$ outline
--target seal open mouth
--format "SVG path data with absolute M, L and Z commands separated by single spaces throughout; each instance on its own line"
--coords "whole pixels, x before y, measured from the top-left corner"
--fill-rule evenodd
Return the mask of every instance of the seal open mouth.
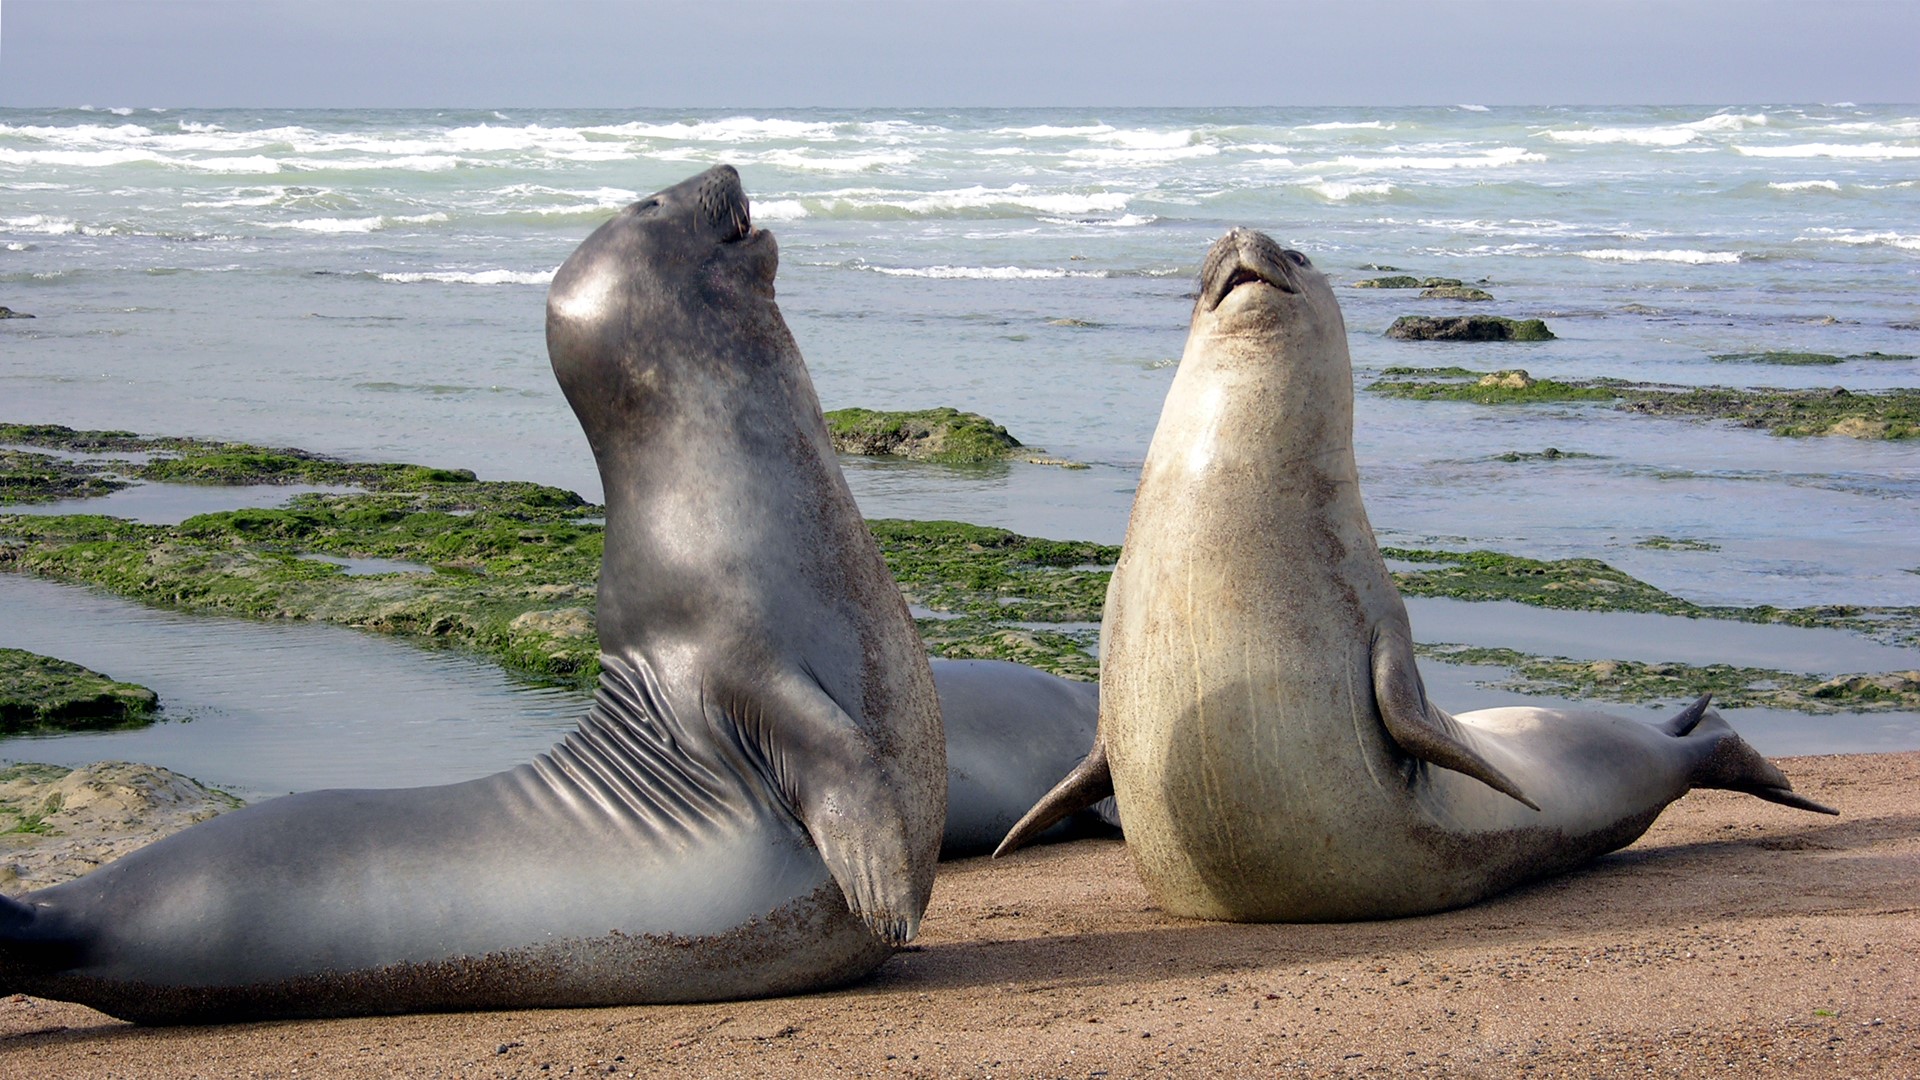
M 1209 252 L 1202 269 L 1202 298 L 1208 309 L 1216 308 L 1235 288 L 1252 283 L 1263 283 L 1285 293 L 1294 294 L 1300 291 L 1292 277 L 1292 266 L 1305 264 L 1304 257 L 1282 248 L 1264 234 L 1245 229 L 1235 229 L 1219 240 Z
M 732 166 L 722 165 L 709 171 L 699 190 L 698 200 L 703 216 L 708 224 L 721 230 L 723 243 L 732 243 L 748 238 L 755 232 L 751 224 L 749 203 L 737 172 Z

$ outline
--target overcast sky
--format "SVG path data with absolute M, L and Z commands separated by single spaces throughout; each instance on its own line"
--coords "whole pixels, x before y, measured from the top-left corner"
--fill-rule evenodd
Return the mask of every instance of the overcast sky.
M 1545 104 L 1920 103 L 1920 3 L 1912 0 L 995 0 L 628 0 L 0 0 L 0 105 L 131 107 L 427 107 L 602 106 L 713 107 L 1089 105 Z

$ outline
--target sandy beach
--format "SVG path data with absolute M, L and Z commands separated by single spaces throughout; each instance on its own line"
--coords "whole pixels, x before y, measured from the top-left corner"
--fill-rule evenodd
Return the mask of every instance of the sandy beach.
M 1832 820 L 1724 792 L 1694 792 L 1670 808 L 1641 841 L 1582 870 L 1453 913 L 1374 924 L 1226 925 L 1167 918 L 1150 904 L 1119 841 L 1087 841 L 944 865 L 920 940 L 863 983 L 834 994 L 693 1006 L 485 1013 L 160 1029 L 131 1027 L 83 1007 L 18 996 L 0 1000 L 0 1075 L 113 1077 L 825 1075 L 992 1076 L 1274 1075 L 1617 1076 L 1918 1076 L 1920 1065 L 1920 753 L 1782 759 L 1798 789 L 1843 811 Z

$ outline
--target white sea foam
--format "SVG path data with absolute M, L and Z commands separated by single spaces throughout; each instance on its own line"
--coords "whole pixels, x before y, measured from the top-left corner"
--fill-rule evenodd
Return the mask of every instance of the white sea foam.
M 1554 141 L 1573 144 L 1626 144 L 1669 147 L 1682 145 L 1699 137 L 1699 132 L 1681 127 L 1655 127 L 1651 128 L 1607 128 L 1546 130 L 1543 134 Z
M 1014 135 L 1032 138 L 1056 138 L 1074 136 L 1091 136 L 1111 133 L 1117 130 L 1103 123 L 1094 125 L 1076 126 L 1038 125 L 1025 127 L 996 129 L 990 134 L 1005 135 Z
M 68 235 L 79 231 L 78 224 L 70 219 L 36 214 L 25 216 L 0 219 L 0 227 L 9 231 L 51 235 Z
M 1690 143 L 1705 134 L 1736 132 L 1768 125 L 1767 115 L 1726 113 L 1688 122 L 1640 127 L 1610 127 L 1545 130 L 1542 134 L 1556 141 L 1574 144 L 1623 144 L 1659 147 L 1678 147 Z
M 757 200 L 750 205 L 750 214 L 755 222 L 770 222 L 799 220 L 809 216 L 807 208 L 801 200 L 797 199 Z
M 921 268 L 888 267 L 861 265 L 855 268 L 890 276 L 942 279 L 977 279 L 1000 280 L 1055 279 L 1074 277 L 1091 278 L 1106 276 L 1102 271 L 1072 271 L 1054 268 L 1030 268 L 1010 266 L 984 267 L 943 265 Z
M 1099 136 L 1101 140 L 1123 148 L 1137 150 L 1161 150 L 1190 146 L 1194 141 L 1193 130 L 1180 129 L 1171 131 L 1139 130 L 1119 130 Z
M 0 164 L 25 165 L 44 165 L 87 168 L 109 167 L 137 162 L 163 163 L 165 158 L 149 151 L 129 149 L 93 150 L 22 150 L 0 146 Z
M 318 158 L 286 163 L 299 171 L 374 171 L 389 170 L 415 172 L 445 172 L 476 163 L 453 155 L 422 155 L 390 158 Z
M 238 193 L 230 197 L 221 199 L 191 200 L 181 203 L 182 207 L 197 209 L 213 209 L 255 207 L 277 205 L 289 199 L 289 189 L 281 187 L 266 189 L 240 189 L 241 192 L 262 191 L 258 194 Z
M 1651 262 L 1668 262 L 1693 265 L 1728 264 L 1740 262 L 1743 256 L 1738 252 L 1715 252 L 1687 249 L 1674 249 L 1645 251 L 1621 249 L 1603 249 L 1577 252 L 1582 257 L 1602 261 L 1613 261 L 1630 263 Z
M 1769 158 L 1824 158 L 1870 160 L 1884 160 L 1920 158 L 1920 146 L 1906 146 L 1881 143 L 1851 144 L 1811 143 L 1783 146 L 1734 146 L 1737 152 L 1746 156 Z
M 266 223 L 269 227 L 288 228 L 306 232 L 332 234 L 371 233 L 399 224 L 420 224 L 444 222 L 449 220 L 449 216 L 442 211 L 427 214 L 398 216 L 376 216 L 350 219 L 336 218 L 318 218 Z
M 1852 245 L 1883 245 L 1905 250 L 1920 251 L 1920 235 L 1899 233 L 1890 231 L 1864 232 L 1840 229 L 1816 228 L 1805 235 L 1797 236 L 1795 242 L 1828 242 Z
M 1303 125 L 1296 130 L 1316 131 L 1327 130 L 1355 130 L 1360 129 L 1383 130 L 1392 130 L 1397 126 L 1393 123 L 1376 120 L 1349 122 L 1337 121 Z
M 1901 137 L 1911 137 L 1920 136 L 1920 119 L 1905 119 L 1896 121 L 1838 122 L 1821 125 L 1819 130 L 1833 133 Z
M 1331 164 L 1358 169 L 1442 170 L 1496 167 L 1544 162 L 1548 159 L 1541 154 L 1516 147 L 1499 147 L 1476 155 L 1456 156 L 1392 156 L 1372 157 L 1349 155 L 1336 158 Z
M 398 283 L 419 283 L 424 282 L 487 285 L 515 284 L 524 285 L 549 285 L 559 267 L 550 270 L 528 272 L 499 269 L 475 272 L 461 271 L 411 272 L 381 273 L 377 275 L 380 280 Z
M 1017 184 L 1002 188 L 974 187 L 921 193 L 879 188 L 845 189 L 806 196 L 805 201 L 820 212 L 838 216 L 884 210 L 931 216 L 1003 208 L 1061 216 L 1118 212 L 1125 209 L 1130 196 L 1119 192 L 1080 193 L 1036 191 L 1028 185 Z
M 1307 189 L 1330 201 L 1340 202 L 1358 196 L 1384 196 L 1393 192 L 1395 186 L 1388 182 L 1334 181 L 1316 177 L 1301 181 L 1296 185 Z
M 1840 190 L 1840 186 L 1837 182 L 1830 180 L 1808 180 L 1806 181 L 1776 182 L 1769 183 L 1768 187 L 1775 190 L 1791 192 L 1796 191 L 1818 190 L 1836 192 Z
M 1101 218 L 1067 218 L 1044 216 L 1037 219 L 1045 223 L 1059 225 L 1082 225 L 1100 227 L 1113 227 L 1124 228 L 1145 226 L 1159 219 L 1156 215 L 1139 215 L 1128 213 L 1116 218 L 1107 219 Z
M 785 141 L 821 143 L 841 143 L 860 138 L 883 141 L 905 141 L 921 128 L 903 121 L 824 122 L 738 116 L 719 120 L 652 124 L 638 121 L 625 124 L 578 129 L 582 133 L 654 140 L 730 143 Z
M 1455 106 L 1455 107 L 1464 111 L 1483 113 L 1490 111 L 1489 107 L 1483 105 L 1462 103 Z
M 1069 151 L 1065 156 L 1068 164 L 1076 166 L 1132 165 L 1145 165 L 1217 156 L 1222 152 L 1218 146 L 1198 144 L 1150 148 L 1082 148 Z
M 917 159 L 915 154 L 906 150 L 885 151 L 863 154 L 826 156 L 809 150 L 789 150 L 781 149 L 763 152 L 753 158 L 759 162 L 802 171 L 833 173 L 852 173 L 874 171 L 890 166 L 910 165 Z

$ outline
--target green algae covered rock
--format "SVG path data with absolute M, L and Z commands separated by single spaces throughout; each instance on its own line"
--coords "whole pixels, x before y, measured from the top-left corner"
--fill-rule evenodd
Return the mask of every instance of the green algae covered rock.
M 911 411 L 880 411 L 847 407 L 824 414 L 834 446 L 839 452 L 871 456 L 889 455 L 948 464 L 973 464 L 1003 460 L 1018 451 L 1023 445 L 999 425 L 977 414 L 945 408 Z
M 149 723 L 158 707 L 158 697 L 151 689 L 115 680 L 77 664 L 17 649 L 0 648 L 0 735 L 39 732 L 137 726 Z
M 1477 287 L 1461 285 L 1427 287 L 1421 294 L 1422 299 L 1440 299 L 1473 302 L 1490 301 L 1494 299 L 1491 293 Z

